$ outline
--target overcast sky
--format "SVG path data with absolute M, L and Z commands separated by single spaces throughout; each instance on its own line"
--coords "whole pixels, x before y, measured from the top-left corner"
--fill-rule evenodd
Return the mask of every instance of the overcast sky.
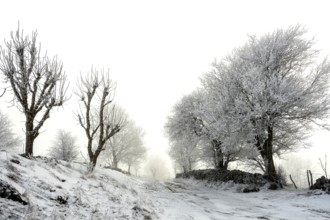
M 234 48 L 246 42 L 248 34 L 263 34 L 278 28 L 284 28 L 298 23 L 305 25 L 309 30 L 309 34 L 316 37 L 318 48 L 322 49 L 323 54 L 330 54 L 329 3 L 315 0 L 311 1 L 253 1 L 249 0 L 235 1 L 120 1 L 1 1 L 0 26 L 0 40 L 9 39 L 10 31 L 15 30 L 19 21 L 26 34 L 38 29 L 38 39 L 49 55 L 57 55 L 64 64 L 64 68 L 70 79 L 69 94 L 75 88 L 77 76 L 88 72 L 92 66 L 99 69 L 109 68 L 113 79 L 117 81 L 116 101 L 125 108 L 135 122 L 146 130 L 146 146 L 159 152 L 167 150 L 167 141 L 163 133 L 163 126 L 174 103 L 199 85 L 199 77 L 210 69 L 210 65 L 215 58 L 220 59 Z M 72 131 L 77 134 L 81 131 L 71 112 L 77 107 L 76 97 L 72 96 L 69 102 L 64 107 L 54 111 L 43 129 L 45 132 L 36 140 L 35 153 L 43 153 L 55 131 L 60 128 Z M 14 108 L 7 108 L 8 104 L 2 104 L 1 109 L 10 113 L 11 119 L 15 121 L 15 126 L 22 135 L 23 119 Z M 326 142 L 322 142 L 330 132 L 318 132 L 316 149 L 330 149 Z

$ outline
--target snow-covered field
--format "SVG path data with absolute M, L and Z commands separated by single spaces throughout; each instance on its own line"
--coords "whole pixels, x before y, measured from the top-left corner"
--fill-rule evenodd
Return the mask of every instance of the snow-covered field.
M 0 179 L 8 183 L 19 191 L 28 205 L 26 205 L 0 197 L 0 220 L 15 219 L 60 219 L 79 220 L 88 219 L 92 220 L 101 219 L 178 219 L 182 220 L 187 219 L 280 219 L 330 219 L 330 195 L 323 194 L 316 192 L 289 190 L 271 191 L 264 189 L 257 193 L 244 194 L 239 191 L 242 186 L 227 183 L 227 184 L 212 185 L 207 183 L 181 179 L 177 180 L 159 181 L 138 177 L 128 176 L 118 172 L 107 169 L 97 168 L 93 174 L 86 174 L 86 167 L 74 163 L 70 164 L 62 161 L 40 159 L 30 160 L 0 151 Z

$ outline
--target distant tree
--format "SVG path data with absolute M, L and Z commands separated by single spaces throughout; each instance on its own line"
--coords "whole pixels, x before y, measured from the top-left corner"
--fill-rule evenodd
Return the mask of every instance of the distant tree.
M 15 135 L 12 130 L 12 125 L 7 115 L 0 111 L 0 149 L 11 150 L 16 151 L 18 146 L 20 142 L 19 138 L 15 136 Z
M 127 165 L 127 169 L 128 173 L 131 173 L 131 169 L 132 167 L 137 171 L 145 158 L 146 157 L 147 149 L 144 144 L 143 137 L 144 139 L 144 132 L 141 127 L 136 127 L 135 130 L 132 135 L 131 146 L 125 157 L 123 159 L 123 163 Z
M 114 113 L 113 117 L 122 119 L 122 122 L 120 132 L 119 132 L 115 135 L 109 138 L 104 147 L 104 153 L 102 156 L 103 161 L 109 166 L 112 168 L 116 169 L 118 168 L 118 164 L 122 159 L 124 156 L 126 152 L 124 151 L 127 150 L 123 147 L 124 143 L 121 143 L 126 141 L 124 136 L 123 133 L 127 133 L 124 131 L 127 130 L 128 120 L 128 115 L 126 111 L 122 108 L 116 105 L 116 109 Z
M 184 97 L 176 103 L 172 110 L 172 114 L 168 118 L 166 123 L 164 127 L 167 137 L 169 138 L 170 146 L 169 154 L 176 164 L 184 173 L 192 170 L 197 162 L 201 160 L 201 150 L 198 146 L 198 144 L 203 137 L 204 134 L 203 129 L 203 123 L 200 117 L 196 114 L 197 110 L 197 106 L 200 101 L 195 94 L 191 94 Z
M 134 122 L 128 118 L 127 113 L 121 108 L 117 108 L 117 115 L 121 117 L 126 119 L 122 128 L 120 132 L 114 136 L 110 138 L 106 145 L 105 149 L 104 160 L 113 168 L 118 168 L 119 163 L 127 164 L 128 169 L 129 173 L 132 166 L 138 166 L 141 162 L 141 160 L 145 157 L 146 151 L 143 140 L 144 136 L 144 131 L 140 127 L 136 126 Z
M 153 178 L 159 179 L 163 179 L 169 176 L 169 169 L 165 160 L 164 156 L 160 154 L 150 154 L 148 158 L 146 164 L 146 171 L 150 173 Z
M 220 123 L 219 118 L 222 118 L 222 112 L 212 106 L 206 93 L 201 90 L 197 90 L 192 93 L 185 96 L 175 105 L 172 111 L 172 115 L 169 117 L 165 126 L 165 130 L 171 143 L 171 156 L 183 169 L 183 171 L 189 171 L 194 164 L 202 160 L 208 164 L 212 164 L 217 169 L 227 169 L 229 163 L 238 159 L 238 156 L 241 151 L 240 145 L 236 143 L 234 139 L 229 138 L 228 126 L 224 123 Z M 185 163 L 184 167 L 181 166 Z
M 274 162 L 274 156 L 291 151 L 296 148 L 310 130 L 308 125 L 315 124 L 322 126 L 327 126 L 327 119 L 329 115 L 330 103 L 329 88 L 330 64 L 325 60 L 320 64 L 315 63 L 319 51 L 312 49 L 315 41 L 304 39 L 306 30 L 299 25 L 285 30 L 280 29 L 260 37 L 251 37 L 249 42 L 242 47 L 237 49 L 222 61 L 215 64 L 212 72 L 206 75 L 205 86 L 208 90 L 209 100 L 217 100 L 218 105 L 222 108 L 224 113 L 219 122 L 230 125 L 231 136 L 237 140 L 251 153 L 259 153 L 255 155 L 246 155 L 250 157 L 261 157 L 264 165 L 266 176 L 271 180 L 277 180 L 277 175 Z
M 60 131 L 59 129 L 54 140 L 49 150 L 49 156 L 61 160 L 68 161 L 68 162 L 73 160 L 77 158 L 79 154 L 78 145 L 77 147 L 76 141 L 76 137 L 75 137 L 69 132 L 61 129 Z
M 170 145 L 170 147 L 169 154 L 176 164 L 181 170 L 184 173 L 188 172 L 193 170 L 199 161 L 201 161 L 201 152 L 199 148 L 198 147 L 198 143 L 193 143 L 190 141 L 186 140 L 182 140 L 180 141 L 172 141 Z
M 87 147 L 90 163 L 90 169 L 93 170 L 96 165 L 99 155 L 105 148 L 105 143 L 113 136 L 119 132 L 125 120 L 120 114 L 117 114 L 117 109 L 115 105 L 111 105 L 114 97 L 115 84 L 109 77 L 109 72 L 99 71 L 93 68 L 90 73 L 85 77 L 81 76 L 78 85 L 78 89 L 76 93 L 80 100 L 79 105 L 80 109 L 77 114 L 77 118 L 80 125 L 84 130 L 87 138 Z
M 5 47 L 0 48 L 0 70 L 4 76 L 5 81 L 8 83 L 13 94 L 13 103 L 25 116 L 25 155 L 33 155 L 33 148 L 34 140 L 38 137 L 40 128 L 44 125 L 45 121 L 50 117 L 50 111 L 55 107 L 62 106 L 66 100 L 65 96 L 66 88 L 66 76 L 63 70 L 63 64 L 55 58 L 48 58 L 47 54 L 41 56 L 41 47 L 36 45 L 37 33 L 35 30 L 30 38 L 28 35 L 24 36 L 22 31 L 18 28 L 16 32 L 11 32 L 11 40 L 5 43 Z

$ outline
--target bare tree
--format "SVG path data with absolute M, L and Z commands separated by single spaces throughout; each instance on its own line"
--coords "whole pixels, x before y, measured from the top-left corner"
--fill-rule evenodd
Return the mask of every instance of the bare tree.
M 121 117 L 117 117 L 117 108 L 111 104 L 113 100 L 116 85 L 109 77 L 109 71 L 105 72 L 104 70 L 100 71 L 92 68 L 91 72 L 84 78 L 81 74 L 78 84 L 78 89 L 76 93 L 80 100 L 79 105 L 80 109 L 77 116 L 80 126 L 84 129 L 87 139 L 87 148 L 92 171 L 96 165 L 100 153 L 104 150 L 105 143 L 113 136 L 120 131 L 122 125 L 125 120 Z
M 3 149 L 16 151 L 18 146 L 20 142 L 19 138 L 15 136 L 12 130 L 11 123 L 11 122 L 7 116 L 8 115 L 6 115 L 0 111 L 0 149 Z
M 70 132 L 60 129 L 57 133 L 55 139 L 52 144 L 52 145 L 49 150 L 49 155 L 54 158 L 66 161 L 71 161 L 77 158 L 79 154 L 78 145 L 77 147 L 76 141 L 76 137 L 74 137 Z
M 19 27 L 16 32 L 11 32 L 11 40 L 5 43 L 5 47 L 0 49 L 0 69 L 13 94 L 13 105 L 17 105 L 18 109 L 25 115 L 25 155 L 33 155 L 33 148 L 34 140 L 38 137 L 40 128 L 44 125 L 45 121 L 50 117 L 50 111 L 55 107 L 62 106 L 64 101 L 66 101 L 65 94 L 67 87 L 66 80 L 66 76 L 63 70 L 62 62 L 58 61 L 57 57 L 49 58 L 46 54 L 41 56 L 41 47 L 36 45 L 37 31 L 33 32 L 31 37 L 27 35 L 25 37 Z

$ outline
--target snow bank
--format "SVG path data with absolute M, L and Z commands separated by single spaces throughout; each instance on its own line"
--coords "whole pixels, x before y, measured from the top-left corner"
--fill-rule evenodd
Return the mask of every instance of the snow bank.
M 0 154 L 0 175 L 1 179 L 17 190 L 28 203 L 28 206 L 5 198 L 0 198 L 0 220 L 15 219 L 73 219 L 144 219 L 146 216 L 155 217 L 156 215 L 143 206 L 150 206 L 150 202 L 140 189 L 143 185 L 143 181 L 139 179 L 127 176 L 119 172 L 106 169 L 96 168 L 95 172 L 91 174 L 86 173 L 87 168 L 81 164 L 72 164 L 52 159 L 42 158 L 38 158 L 31 160 L 16 155 L 12 155 L 2 151 Z
M 28 159 L 2 151 L 0 151 L 0 180 L 10 185 L 27 203 L 26 205 L 6 198 L 0 198 L 0 220 L 16 219 L 33 220 L 56 219 L 81 220 L 144 219 L 162 219 L 166 220 L 178 219 L 182 220 L 191 219 L 201 220 L 206 219 L 311 219 L 321 220 L 330 218 L 329 203 L 330 196 L 326 194 L 315 195 L 316 192 L 289 190 L 270 191 L 262 187 L 260 192 L 247 194 L 241 193 L 241 189 L 244 185 L 236 184 L 232 182 L 224 183 L 213 183 L 191 179 L 179 179 L 164 181 L 160 181 L 130 176 L 108 169 L 98 168 L 91 174 L 87 174 L 85 164 L 71 163 L 44 158 Z

